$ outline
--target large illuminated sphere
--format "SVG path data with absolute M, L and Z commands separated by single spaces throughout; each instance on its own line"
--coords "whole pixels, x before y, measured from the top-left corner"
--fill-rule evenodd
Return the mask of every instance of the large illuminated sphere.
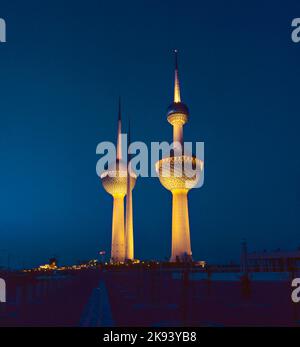
M 156 171 L 159 176 L 160 181 L 163 186 L 168 190 L 172 191 L 178 189 L 185 189 L 189 190 L 195 187 L 199 182 L 200 178 L 203 168 L 203 162 L 194 156 L 190 155 L 182 155 L 180 156 L 172 156 L 164 158 L 160 160 L 156 163 Z
M 111 255 L 111 262 L 116 263 L 121 263 L 125 261 L 126 251 L 125 241 L 124 218 L 124 198 L 127 193 L 127 165 L 123 161 L 118 159 L 116 162 L 110 164 L 107 170 L 102 173 L 101 178 L 103 186 L 106 191 L 113 196 L 113 209 L 112 232 Z M 131 183 L 130 185 L 131 191 L 134 187 L 136 179 L 136 175 L 131 171 L 130 177 Z
M 104 189 L 110 194 L 114 196 L 119 195 L 125 196 L 127 192 L 127 168 L 125 163 L 121 160 L 117 160 L 116 162 L 109 165 L 108 169 L 101 174 L 101 178 Z M 136 174 L 131 171 L 130 178 L 131 176 L 131 189 L 133 189 L 135 185 L 136 179 Z

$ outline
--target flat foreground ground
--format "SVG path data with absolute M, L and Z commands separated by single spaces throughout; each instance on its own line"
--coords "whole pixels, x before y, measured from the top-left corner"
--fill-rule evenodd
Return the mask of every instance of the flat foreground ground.
M 43 276 L 12 276 L 7 279 L 7 304 L 0 304 L 0 326 L 97 326 L 101 325 L 112 326 L 192 326 L 300 326 L 300 304 L 293 304 L 291 298 L 291 280 L 265 281 L 250 281 L 249 285 L 243 283 L 239 280 L 197 280 L 186 271 L 180 271 L 153 269 L 122 269 L 116 268 L 105 271 L 96 270 Z
M 239 281 L 224 281 L 190 280 L 189 276 L 178 273 L 174 276 L 171 272 L 149 271 L 140 272 L 136 271 L 122 272 L 105 272 L 104 277 L 109 296 L 113 318 L 116 326 L 300 326 L 300 304 L 293 304 L 291 298 L 291 283 L 287 281 L 252 281 L 249 286 L 243 284 Z

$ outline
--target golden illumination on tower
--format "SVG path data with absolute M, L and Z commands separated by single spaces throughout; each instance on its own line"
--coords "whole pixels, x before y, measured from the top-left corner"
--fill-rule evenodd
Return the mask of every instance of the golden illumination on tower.
M 174 95 L 174 102 L 168 107 L 167 118 L 168 122 L 173 126 L 173 152 L 168 156 L 160 160 L 156 164 L 156 168 L 161 184 L 172 193 L 172 248 L 170 262 L 192 260 L 192 254 L 190 238 L 189 216 L 188 209 L 188 191 L 196 186 L 200 179 L 200 175 L 196 173 L 202 172 L 203 168 L 203 162 L 191 154 L 184 153 L 183 142 L 183 125 L 188 122 L 189 114 L 188 107 L 181 101 L 177 55 L 177 50 L 175 50 L 175 72 Z
M 134 245 L 133 224 L 133 217 L 132 194 L 132 190 L 133 190 L 136 178 L 136 174 L 133 171 L 130 164 L 130 160 L 131 158 L 129 154 L 127 156 L 128 161 L 127 162 L 128 167 L 127 172 L 127 184 L 126 207 L 126 212 L 125 235 L 125 260 L 134 261 Z M 130 126 L 129 124 L 128 135 L 128 148 L 130 144 Z
M 120 100 L 119 102 L 118 132 L 117 139 L 117 146 L 116 161 L 112 163 L 108 166 L 108 169 L 101 174 L 101 178 L 104 189 L 113 197 L 113 206 L 112 229 L 111 252 L 111 262 L 117 263 L 125 261 L 126 256 L 125 252 L 126 248 L 125 237 L 124 202 L 124 198 L 127 193 L 128 180 L 131 191 L 134 187 L 137 176 L 132 173 L 129 180 L 126 176 L 128 171 L 126 163 L 122 159 L 122 151 L 121 134 L 122 128 L 121 119 Z
M 180 89 L 178 71 L 178 65 L 177 54 L 177 50 L 175 50 L 175 75 L 174 92 L 174 102 L 176 103 L 180 103 L 181 101 L 180 93 Z

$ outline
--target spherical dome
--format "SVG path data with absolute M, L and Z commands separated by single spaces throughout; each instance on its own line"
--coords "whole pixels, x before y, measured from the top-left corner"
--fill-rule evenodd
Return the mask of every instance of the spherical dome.
M 189 190 L 195 187 L 199 181 L 202 173 L 203 167 L 203 162 L 194 156 L 184 155 L 179 156 L 173 156 L 164 158 L 160 160 L 156 163 L 156 170 L 160 180 L 161 184 L 168 190 L 183 189 Z
M 102 183 L 104 188 L 109 194 L 114 195 L 121 195 L 125 196 L 127 192 L 127 168 L 125 163 L 121 160 L 117 160 L 116 162 L 110 164 L 107 170 L 102 173 L 101 176 Z M 137 177 L 133 170 L 130 170 L 130 177 L 131 189 L 133 189 L 135 185 L 136 179 Z
M 168 116 L 175 113 L 179 113 L 184 114 L 188 116 L 189 114 L 189 110 L 187 106 L 184 103 L 180 102 L 174 102 L 168 107 L 167 112 L 167 116 Z
M 173 125 L 178 124 L 184 125 L 188 120 L 189 112 L 188 108 L 184 103 L 178 102 L 174 102 L 168 107 L 167 114 L 167 118 L 169 123 Z

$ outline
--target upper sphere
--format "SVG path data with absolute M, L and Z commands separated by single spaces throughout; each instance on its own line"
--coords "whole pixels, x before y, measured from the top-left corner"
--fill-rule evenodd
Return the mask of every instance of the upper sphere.
M 174 102 L 168 107 L 167 112 L 167 117 L 168 117 L 173 114 L 177 114 L 177 113 L 186 115 L 187 117 L 189 114 L 189 110 L 187 106 L 184 103 L 180 102 Z

